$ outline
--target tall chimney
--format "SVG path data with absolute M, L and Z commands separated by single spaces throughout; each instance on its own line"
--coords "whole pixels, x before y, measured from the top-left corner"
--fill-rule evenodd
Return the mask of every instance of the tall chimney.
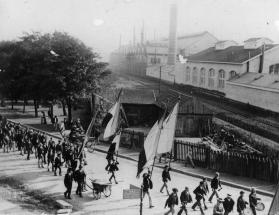
M 175 65 L 176 57 L 176 51 L 177 33 L 177 6 L 176 4 L 172 4 L 170 7 L 170 20 L 169 25 L 169 40 L 168 51 L 168 55 L 167 64 L 170 65 Z

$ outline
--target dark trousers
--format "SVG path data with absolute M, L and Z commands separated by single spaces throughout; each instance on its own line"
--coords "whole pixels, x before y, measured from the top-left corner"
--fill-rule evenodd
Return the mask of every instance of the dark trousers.
M 182 202 L 182 205 L 180 211 L 179 209 L 178 215 L 181 215 L 183 212 L 184 211 L 186 215 L 188 215 L 187 209 L 186 208 L 186 204 L 188 203 Z
M 198 200 L 193 204 L 192 208 L 194 211 L 197 206 L 198 206 L 200 210 L 202 215 L 204 215 L 204 213 L 201 205 L 201 201 L 203 199 L 199 199 L 201 200 Z
M 252 211 L 253 215 L 256 215 L 256 211 L 255 207 L 250 207 Z
M 55 166 L 54 173 L 54 175 L 58 175 L 57 174 L 56 172 L 58 168 L 59 170 L 59 175 L 61 175 L 61 166 Z
M 78 185 L 76 190 L 76 194 L 80 196 L 81 198 L 82 196 L 82 194 L 83 182 L 78 182 Z
M 66 188 L 66 190 L 64 194 L 66 198 L 67 196 L 69 199 L 71 195 L 72 185 L 67 185 Z

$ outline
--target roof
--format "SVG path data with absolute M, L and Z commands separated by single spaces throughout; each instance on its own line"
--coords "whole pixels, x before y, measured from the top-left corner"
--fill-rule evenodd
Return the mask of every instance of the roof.
M 250 59 L 260 54 L 261 52 L 261 47 L 260 47 L 256 49 L 244 49 L 244 46 L 231 46 L 227 48 L 222 50 L 217 50 L 213 47 L 207 49 L 196 54 L 194 54 L 188 57 L 188 61 L 210 62 L 231 63 L 242 63 L 248 60 L 250 55 Z M 273 48 L 278 45 L 274 44 L 269 44 L 265 46 L 265 51 L 266 51 Z
M 181 39 L 186 39 L 194 37 L 200 37 L 206 34 L 209 34 L 209 32 L 205 31 L 196 33 L 192 34 L 189 34 L 181 36 L 178 36 L 177 40 L 178 38 L 178 40 Z
M 256 41 L 260 39 L 263 39 L 268 40 L 272 42 L 274 42 L 270 39 L 265 37 L 253 37 L 255 38 L 250 38 L 244 41 L 245 42 L 249 42 Z
M 242 75 L 237 77 L 237 76 L 229 80 L 229 82 L 240 84 L 248 85 L 258 87 L 267 88 L 272 89 L 279 90 L 279 76 L 277 75 L 272 75 L 265 73 L 256 73 L 248 72 L 250 73 L 245 73 Z
M 139 104 L 155 104 L 154 96 L 153 95 L 153 91 L 148 89 L 142 89 L 139 87 L 136 89 L 126 89 L 128 88 L 123 89 L 123 92 L 121 97 L 120 98 L 121 103 Z

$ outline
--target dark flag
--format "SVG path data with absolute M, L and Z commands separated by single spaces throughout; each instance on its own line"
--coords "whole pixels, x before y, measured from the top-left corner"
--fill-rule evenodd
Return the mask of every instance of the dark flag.
M 144 167 L 147 161 L 146 158 L 145 150 L 143 148 L 139 155 L 137 170 L 137 177 L 139 177 L 141 172 L 143 171 L 143 167 Z

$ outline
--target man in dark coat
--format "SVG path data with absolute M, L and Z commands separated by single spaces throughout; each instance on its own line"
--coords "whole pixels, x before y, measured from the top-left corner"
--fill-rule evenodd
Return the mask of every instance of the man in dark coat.
M 54 162 L 54 176 L 55 176 L 58 174 L 56 173 L 57 169 L 59 169 L 59 175 L 61 176 L 62 175 L 61 168 L 62 164 L 63 164 L 61 156 L 61 154 L 58 154 L 55 159 Z
M 82 197 L 82 193 L 84 182 L 85 184 L 85 179 L 86 175 L 83 169 L 83 167 L 84 166 L 80 165 L 78 170 L 76 170 L 75 175 L 75 181 L 76 181 L 78 185 L 76 190 L 76 194 L 80 196 L 81 197 Z
M 240 215 L 244 215 L 244 211 L 246 207 L 247 203 L 248 204 L 244 199 L 243 196 L 244 198 L 244 192 L 242 191 L 240 191 L 240 195 L 237 201 L 237 211 L 239 214 Z
M 37 153 L 38 165 L 39 169 L 40 167 L 43 168 L 44 167 L 43 164 L 43 151 L 44 149 L 42 143 L 39 143 L 37 147 Z
M 223 204 L 225 212 L 224 211 L 224 215 L 229 215 L 229 212 L 230 214 L 233 210 L 233 208 L 235 203 L 233 199 L 231 198 L 231 194 L 227 194 L 227 196 L 224 200 Z
M 165 214 L 166 215 L 167 215 L 171 213 L 173 215 L 174 215 L 175 211 L 174 209 L 175 205 L 178 205 L 178 195 L 177 197 L 178 189 L 176 188 L 171 189 L 174 191 L 169 195 L 169 196 L 165 204 L 165 209 L 168 205 L 169 209 Z
M 193 191 L 196 196 L 196 201 L 193 205 L 192 208 L 194 211 L 197 205 L 200 209 L 202 215 L 204 215 L 204 214 L 201 204 L 201 200 L 203 199 L 204 195 L 206 195 L 205 191 L 203 187 L 203 182 L 200 182 L 199 186 Z
M 107 154 L 106 158 L 108 163 L 106 167 L 105 166 L 105 170 L 106 170 L 108 171 L 111 164 L 114 160 L 114 156 L 116 144 L 114 143 L 112 143 L 109 148 Z
M 118 184 L 117 180 L 116 182 L 115 171 L 118 171 L 119 170 L 118 165 L 119 163 L 117 161 L 113 161 L 113 162 L 109 167 L 108 171 L 111 173 L 111 178 L 110 176 L 109 180 L 111 184 L 113 182 L 110 180 L 114 179 L 115 183 Z
M 169 193 L 167 183 L 167 182 L 172 180 L 171 179 L 169 172 L 171 169 L 167 164 L 164 168 L 163 172 L 162 173 L 162 177 L 163 185 L 160 190 L 161 193 L 163 193 L 163 189 L 166 188 L 167 193 L 169 196 Z
M 212 194 L 211 195 L 209 198 L 209 202 L 211 203 L 212 199 L 214 196 L 215 194 L 218 200 L 219 196 L 218 191 L 218 188 L 222 189 L 219 175 L 219 172 L 216 172 L 215 176 L 211 181 Z
M 188 214 L 186 207 L 187 204 L 192 202 L 192 197 L 189 191 L 189 188 L 187 187 L 185 187 L 185 190 L 181 192 L 180 199 L 182 205 L 180 211 L 179 209 L 178 215 L 181 215 L 183 211 L 184 211 L 186 215 Z
M 149 199 L 149 208 L 155 207 L 152 205 L 152 201 L 151 196 L 149 190 L 153 188 L 153 184 L 150 178 L 150 173 L 148 172 L 149 173 L 144 173 L 143 176 L 143 184 L 142 184 L 143 198 L 142 196 L 143 200 L 146 194 L 147 194 Z
M 261 199 L 259 198 L 257 198 L 256 193 L 256 191 L 254 187 L 253 189 L 252 187 L 251 192 L 249 195 L 249 204 L 252 211 L 253 215 L 256 215 L 256 207 L 258 202 L 257 201 Z
M 64 193 L 65 198 L 71 199 L 72 181 L 73 183 L 73 173 L 71 168 L 68 168 L 66 175 L 65 173 L 64 184 L 66 188 L 66 191 Z

